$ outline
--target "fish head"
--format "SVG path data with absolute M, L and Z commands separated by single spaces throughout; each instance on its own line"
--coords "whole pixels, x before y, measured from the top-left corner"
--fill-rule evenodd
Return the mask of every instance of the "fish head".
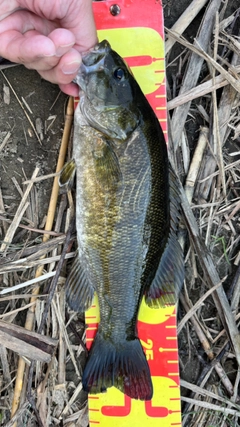
M 111 47 L 107 40 L 105 40 L 99 43 L 82 57 L 82 63 L 75 81 L 80 87 L 82 91 L 94 108 L 101 111 L 128 104 L 133 102 L 134 96 L 135 80 L 130 70 L 125 62 Z

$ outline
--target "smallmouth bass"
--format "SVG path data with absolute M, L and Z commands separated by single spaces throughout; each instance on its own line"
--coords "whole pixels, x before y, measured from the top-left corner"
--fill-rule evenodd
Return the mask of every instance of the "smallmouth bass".
M 149 366 L 137 335 L 136 323 L 140 303 L 143 296 L 149 306 L 154 308 L 175 303 L 176 293 L 181 287 L 184 274 L 182 252 L 177 240 L 176 233 L 178 218 L 178 197 L 173 174 L 169 166 L 166 146 L 163 133 L 157 118 L 128 67 L 120 56 L 112 49 L 107 41 L 102 41 L 85 55 L 76 80 L 80 88 L 80 101 L 75 113 L 73 152 L 73 159 L 63 170 L 60 180 L 60 186 L 69 182 L 76 171 L 76 223 L 78 246 L 78 253 L 66 282 L 66 296 L 69 306 L 74 310 L 80 312 L 86 311 L 91 305 L 94 291 L 97 293 L 100 311 L 100 323 L 83 374 L 83 388 L 90 393 L 97 393 L 105 391 L 113 385 L 132 398 L 144 400 L 151 400 L 153 392 Z

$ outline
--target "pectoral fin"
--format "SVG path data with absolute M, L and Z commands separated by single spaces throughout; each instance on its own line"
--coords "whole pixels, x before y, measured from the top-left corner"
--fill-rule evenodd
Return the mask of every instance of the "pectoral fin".
M 66 299 L 71 309 L 77 312 L 84 312 L 91 307 L 92 302 L 94 293 L 94 289 L 90 281 L 86 270 L 82 267 L 78 253 L 72 265 L 70 273 L 67 279 L 65 287 L 66 289 Z
M 95 172 L 97 180 L 101 188 L 109 190 L 115 186 L 122 178 L 120 166 L 118 158 L 110 144 L 106 141 L 101 138 L 101 140 L 98 144 L 93 152 L 94 163 L 95 167 Z
M 67 192 L 68 190 L 72 188 L 74 180 L 75 175 L 76 167 L 74 159 L 72 159 L 66 163 L 60 173 L 59 180 L 59 185 L 61 189 L 62 190 Z

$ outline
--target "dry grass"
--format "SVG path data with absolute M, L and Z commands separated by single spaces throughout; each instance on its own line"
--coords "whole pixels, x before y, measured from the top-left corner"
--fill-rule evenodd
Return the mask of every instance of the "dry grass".
M 235 31 L 239 11 L 225 19 L 226 2 L 222 5 L 220 0 L 212 0 L 201 22 L 198 33 L 193 44 L 183 38 L 181 34 L 206 2 L 193 0 L 188 9 L 170 31 L 166 30 L 168 39 L 166 45 L 168 74 L 173 83 L 169 84 L 169 149 L 171 160 L 180 178 L 179 187 L 182 199 L 183 216 L 180 233 L 180 240 L 186 255 L 186 279 L 179 306 L 179 347 L 183 409 L 183 426 L 238 426 L 240 418 L 239 390 L 240 370 L 240 337 L 238 332 L 240 287 L 239 215 L 240 205 L 240 156 L 239 145 L 240 123 L 239 119 L 240 99 L 239 70 L 240 40 Z M 64 283 L 66 259 L 75 256 L 72 247 L 74 237 L 69 229 L 72 213 L 68 210 L 67 195 L 61 195 L 58 211 L 55 212 L 57 192 L 56 179 L 54 188 L 55 206 L 50 205 L 45 228 L 37 226 L 32 219 L 36 209 L 34 187 L 39 172 L 36 168 L 30 180 L 24 176 L 22 186 L 15 182 L 22 199 L 14 217 L 10 219 L 0 190 L 1 255 L 0 262 L 1 285 L 0 302 L 1 306 L 0 319 L 0 357 L 2 368 L 0 380 L 1 397 L 0 406 L 0 424 L 6 426 L 71 426 L 88 427 L 86 396 L 81 390 L 82 364 L 87 356 L 84 342 L 85 328 L 82 319 L 65 311 Z M 13 245 L 13 238 L 22 228 L 32 230 L 37 238 L 22 245 Z M 17 98 L 24 113 L 29 118 L 27 103 Z M 175 43 L 181 44 L 184 48 L 174 56 L 172 50 Z M 31 121 L 30 125 L 40 141 L 41 131 Z M 177 74 L 183 76 L 181 83 L 175 85 L 174 72 L 177 68 Z M 11 135 L 7 132 L 0 146 L 1 152 Z M 199 135 L 193 144 L 189 136 L 192 129 Z M 64 134 L 70 130 L 71 118 L 67 117 L 67 122 Z M 65 157 L 61 150 L 60 158 Z
M 51 175 L 55 176 L 44 230 L 37 228 L 30 220 L 36 208 L 32 193 L 34 184 L 45 177 L 37 177 L 39 171 L 37 167 L 30 180 L 23 179 L 23 189 L 14 181 L 21 196 L 21 201 L 12 220 L 8 218 L 1 192 L 0 198 L 2 243 L 0 250 L 0 272 L 3 284 L 0 299 L 3 307 L 0 317 L 0 358 L 2 367 L 1 388 L 1 425 L 10 426 L 34 425 L 43 426 L 58 425 L 62 424 L 68 426 L 72 425 L 87 426 L 88 422 L 86 407 L 86 393 L 81 393 L 81 365 L 78 360 L 84 359 L 86 350 L 82 338 L 85 332 L 84 324 L 77 317 L 66 319 L 65 312 L 65 294 L 64 289 L 66 260 L 75 255 L 71 250 L 74 238 L 72 202 L 67 203 L 67 196 L 62 194 L 57 212 L 56 207 L 59 196 L 58 175 L 64 163 L 70 134 L 73 115 L 73 102 L 70 98 L 65 118 L 65 124 L 56 173 Z M 11 242 L 20 228 L 36 233 L 38 244 L 34 242 L 26 242 L 18 247 Z M 71 369 L 71 374 L 66 380 L 66 368 Z M 41 282 L 46 282 L 39 296 Z M 23 294 L 15 294 L 23 289 Z M 17 326 L 20 322 L 22 327 Z M 51 283 L 47 282 L 51 278 Z
M 182 193 L 183 220 L 181 238 L 186 254 L 186 277 L 184 289 L 180 298 L 179 340 L 181 377 L 192 379 L 193 384 L 182 378 L 183 426 L 238 426 L 240 417 L 239 392 L 240 339 L 238 330 L 239 318 L 240 273 L 239 238 L 240 223 L 239 218 L 240 199 L 239 122 L 240 89 L 238 76 L 240 47 L 238 34 L 235 34 L 239 11 L 226 19 L 220 1 L 214 0 L 209 4 L 193 44 L 186 40 L 177 30 L 182 27 L 175 24 L 173 30 L 166 30 L 168 39 L 167 47 L 175 42 L 179 43 L 185 48 L 176 59 L 167 57 L 170 79 L 174 64 L 180 76 L 184 72 L 182 81 L 173 98 L 169 100 L 169 122 L 171 154 L 172 160 L 184 186 Z M 203 123 L 199 130 L 199 139 L 193 146 L 189 146 L 191 127 L 197 130 L 196 121 Z M 169 88 L 169 94 L 174 94 L 175 86 Z

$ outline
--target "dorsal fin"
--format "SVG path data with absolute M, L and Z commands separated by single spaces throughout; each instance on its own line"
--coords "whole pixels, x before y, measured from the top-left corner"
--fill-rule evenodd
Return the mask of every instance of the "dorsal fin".
M 168 239 L 157 270 L 154 278 L 145 296 L 146 304 L 151 307 L 156 308 L 175 304 L 178 296 L 183 284 L 184 276 L 184 261 L 182 249 L 177 239 L 177 234 L 180 212 L 180 198 L 177 183 L 178 180 L 170 165 L 169 167 L 169 186 L 170 208 L 170 231 Z

